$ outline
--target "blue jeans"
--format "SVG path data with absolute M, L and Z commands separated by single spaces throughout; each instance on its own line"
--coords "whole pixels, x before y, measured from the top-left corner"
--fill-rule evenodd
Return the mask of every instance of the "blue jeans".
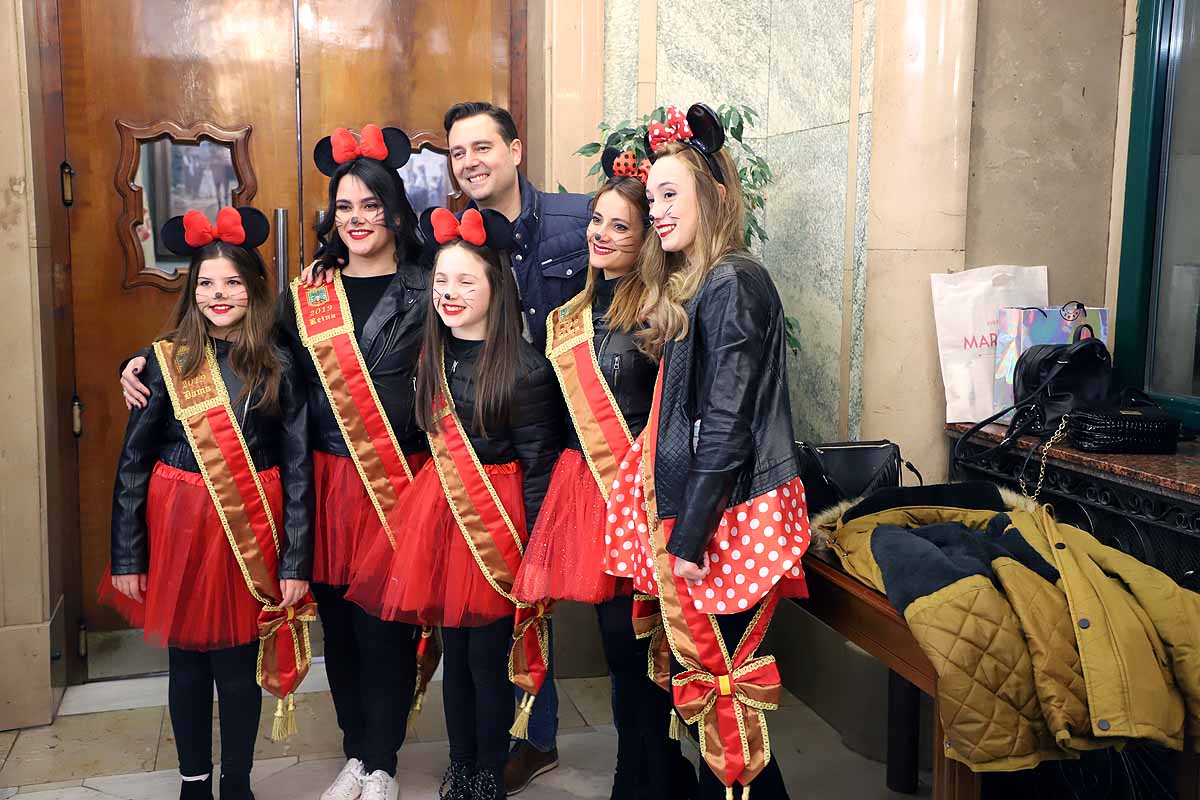
M 548 752 L 556 748 L 556 741 L 558 725 L 558 696 L 554 678 L 553 659 L 553 621 L 548 619 L 548 637 L 550 657 L 545 681 L 541 690 L 536 697 L 530 717 L 526 741 L 533 747 L 542 752 Z M 514 687 L 516 700 L 520 700 L 524 693 L 521 689 Z

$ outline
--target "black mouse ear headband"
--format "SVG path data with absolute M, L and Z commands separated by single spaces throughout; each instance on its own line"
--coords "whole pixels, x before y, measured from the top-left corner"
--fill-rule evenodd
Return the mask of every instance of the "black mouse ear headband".
M 412 152 L 411 143 L 408 136 L 403 130 L 393 127 L 381 128 L 377 125 L 369 124 L 364 126 L 358 139 L 346 128 L 337 128 L 331 135 L 320 140 L 315 146 L 313 156 L 315 164 L 324 175 L 331 177 L 341 164 L 363 157 L 378 160 L 391 169 L 400 169 L 408 162 Z
M 431 208 L 422 213 L 419 223 L 419 227 L 427 246 L 435 249 L 460 239 L 476 246 L 484 246 L 499 251 L 510 251 L 513 246 L 512 225 L 506 217 L 498 212 L 490 210 L 467 209 L 460 219 L 446 208 Z
M 180 216 L 173 217 L 164 224 L 161 233 L 163 243 L 173 253 L 185 256 L 191 256 L 214 241 L 221 241 L 252 250 L 262 245 L 270 234 L 270 225 L 266 216 L 259 210 L 249 206 L 236 208 L 228 207 L 220 209 L 213 223 L 202 211 L 191 210 Z
M 650 164 L 648 159 L 637 160 L 637 155 L 631 150 L 622 151 L 610 146 L 605 148 L 601 158 L 601 165 L 606 176 L 610 179 L 630 177 L 638 179 L 643 185 L 647 181 Z
M 694 149 L 703 157 L 713 176 L 719 183 L 725 184 L 726 180 L 719 163 L 715 157 L 725 143 L 725 131 L 717 115 L 707 104 L 697 103 L 690 107 L 686 115 L 673 106 L 667 108 L 665 122 L 651 121 L 646 133 L 646 148 L 652 163 L 656 157 L 655 152 L 670 142 L 678 141 Z

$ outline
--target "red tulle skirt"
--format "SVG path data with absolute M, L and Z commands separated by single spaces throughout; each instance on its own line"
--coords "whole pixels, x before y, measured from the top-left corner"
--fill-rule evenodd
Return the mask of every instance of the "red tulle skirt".
M 148 585 L 143 605 L 116 592 L 107 573 L 99 588 L 100 600 L 118 610 L 133 626 L 144 628 L 145 640 L 152 645 L 177 647 L 192 650 L 215 650 L 254 642 L 258 637 L 257 619 L 262 605 L 251 595 L 202 476 L 160 463 L 155 466 L 149 483 L 146 512 L 149 546 Z M 281 517 L 283 492 L 278 468 L 273 467 L 258 474 L 277 525 Z M 268 530 L 257 542 L 272 575 L 277 569 L 277 555 Z
M 359 551 L 365 552 L 377 538 L 387 540 L 376 509 L 367 493 L 353 460 L 348 456 L 338 456 L 314 450 L 313 459 L 315 493 L 314 548 L 312 582 L 335 586 L 349 585 Z M 414 475 L 429 457 L 426 452 L 406 456 Z
M 454 517 L 446 499 L 433 460 L 428 461 L 417 474 L 412 485 L 400 499 L 398 508 L 405 520 L 394 528 L 397 538 L 395 550 L 385 535 L 380 535 L 358 559 L 346 597 L 377 618 L 414 624 L 453 627 L 478 627 L 513 614 L 515 607 L 488 583 Z M 484 470 L 523 541 L 526 536 L 522 475 L 518 462 L 498 465 L 484 465 Z
M 528 543 L 514 589 L 516 598 L 531 603 L 542 599 L 576 601 L 595 604 L 612 599 L 619 590 L 618 579 L 605 572 L 605 529 L 606 505 L 587 462 L 580 450 L 565 449 L 556 463 L 547 493 Z

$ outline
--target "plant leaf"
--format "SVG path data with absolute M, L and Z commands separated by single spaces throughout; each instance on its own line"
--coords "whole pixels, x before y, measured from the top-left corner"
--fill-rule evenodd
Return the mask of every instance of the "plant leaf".
M 580 156 L 589 157 L 594 156 L 599 153 L 602 148 L 601 142 L 591 142 L 581 147 L 577 152 Z

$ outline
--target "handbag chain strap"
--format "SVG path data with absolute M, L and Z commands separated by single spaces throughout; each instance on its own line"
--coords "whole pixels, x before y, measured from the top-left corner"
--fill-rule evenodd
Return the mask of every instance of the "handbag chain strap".
M 1043 447 L 1041 456 L 1038 483 L 1033 495 L 1028 495 L 1027 485 L 1024 479 L 1024 470 L 1018 477 L 1018 482 L 1023 495 L 1036 502 L 1042 490 L 1045 478 L 1048 454 L 1054 445 L 1060 441 L 1066 432 L 1068 421 L 1068 415 L 1064 415 L 1057 430 Z

